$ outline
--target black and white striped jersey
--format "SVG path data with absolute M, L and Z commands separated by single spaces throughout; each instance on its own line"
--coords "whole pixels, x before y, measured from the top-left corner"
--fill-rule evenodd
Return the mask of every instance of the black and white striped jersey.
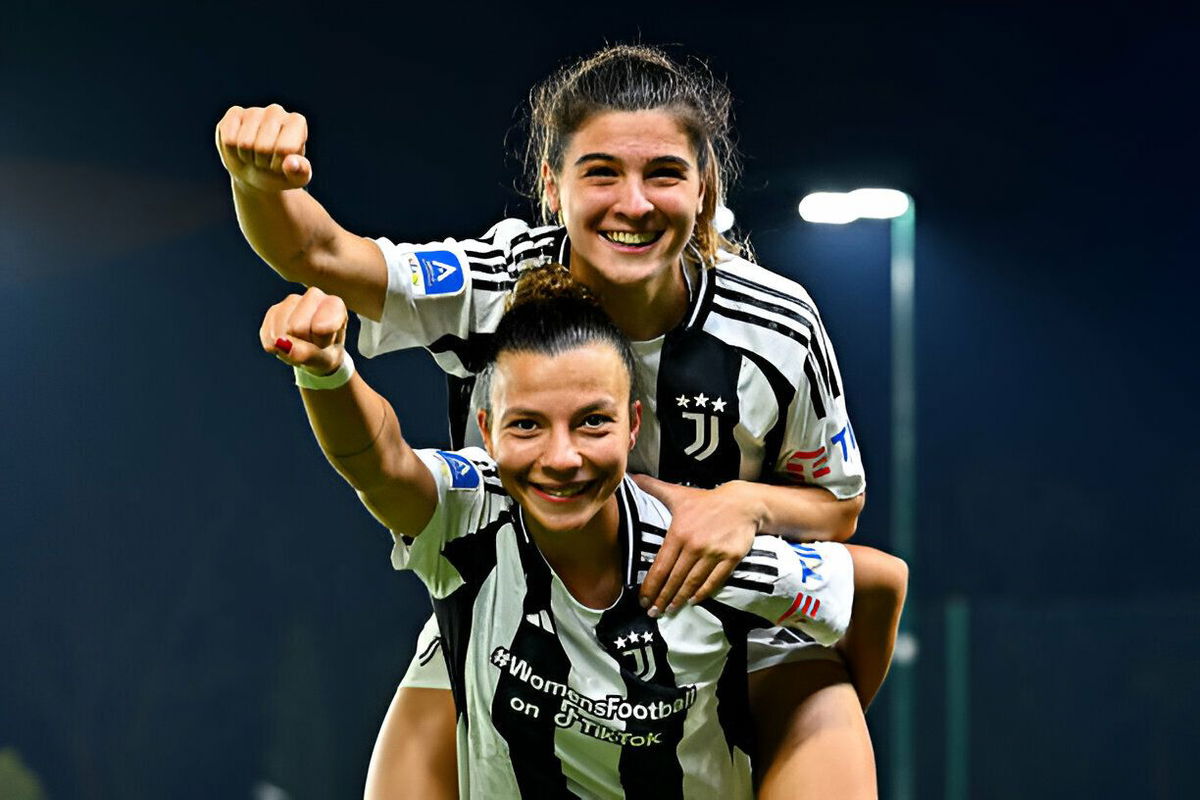
M 858 495 L 865 487 L 862 459 L 848 418 L 837 360 L 815 305 L 801 285 L 727 253 L 712 270 L 685 272 L 690 288 L 689 311 L 682 324 L 655 340 L 635 343 L 644 412 L 641 432 L 629 468 L 670 481 L 708 488 L 736 478 L 773 483 L 820 485 L 842 499 Z M 551 261 L 567 264 L 569 242 L 562 226 L 531 227 L 518 219 L 500 221 L 481 238 L 416 245 L 377 240 L 388 266 L 388 291 L 381 322 L 362 319 L 359 348 L 365 356 L 416 346 L 427 347 L 451 378 L 451 438 L 454 446 L 481 443 L 472 411 L 478 405 L 470 397 L 473 376 L 482 366 L 487 340 L 503 313 L 505 300 L 522 268 Z
M 423 533 L 412 539 L 398 536 L 392 554 L 393 566 L 418 573 L 434 600 L 457 709 L 460 788 L 464 797 L 751 798 L 745 664 L 746 633 L 750 629 L 782 623 L 826 644 L 838 639 L 848 625 L 853 597 L 853 569 L 848 551 L 840 544 L 791 545 L 776 537 L 758 536 L 749 555 L 713 599 L 654 620 L 638 604 L 637 589 L 670 521 L 666 508 L 627 479 L 617 490 L 623 592 L 609 609 L 591 609 L 575 600 L 547 563 L 524 527 L 520 507 L 502 490 L 495 466 L 483 450 L 468 448 L 457 452 L 418 451 L 438 485 L 438 508 Z

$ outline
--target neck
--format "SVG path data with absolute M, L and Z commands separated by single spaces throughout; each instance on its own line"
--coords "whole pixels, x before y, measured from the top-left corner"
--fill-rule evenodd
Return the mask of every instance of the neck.
M 609 607 L 619 596 L 621 588 L 620 550 L 617 537 L 619 514 L 616 497 L 612 497 L 588 524 L 579 530 L 547 532 L 531 515 L 523 515 L 526 529 L 548 563 L 570 593 L 579 602 L 591 608 L 601 609 Z
M 601 305 L 625 335 L 633 341 L 644 341 L 658 337 L 676 327 L 687 313 L 688 293 L 681 265 L 653 279 L 639 284 L 616 285 L 593 276 L 584 282 L 598 295 Z

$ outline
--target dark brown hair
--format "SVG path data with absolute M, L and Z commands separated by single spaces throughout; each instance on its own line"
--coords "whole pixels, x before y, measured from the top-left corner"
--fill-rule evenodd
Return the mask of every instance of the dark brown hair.
M 574 279 L 566 268 L 556 262 L 527 269 L 522 273 L 508 301 L 508 307 L 491 338 L 487 363 L 479 378 L 482 383 L 482 400 L 490 411 L 491 383 L 497 358 L 504 352 L 531 352 L 554 356 L 594 343 L 606 344 L 615 349 L 629 376 L 631 401 L 637 397 L 636 361 L 629 340 L 603 309 L 592 291 Z

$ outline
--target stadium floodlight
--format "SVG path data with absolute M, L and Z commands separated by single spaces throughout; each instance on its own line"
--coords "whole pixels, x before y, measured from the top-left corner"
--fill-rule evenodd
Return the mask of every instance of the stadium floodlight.
M 892 402 L 891 544 L 895 555 L 907 560 L 911 574 L 915 574 L 916 441 L 916 398 L 914 300 L 915 276 L 915 206 L 910 196 L 900 190 L 881 188 L 862 188 L 847 192 L 819 192 L 806 195 L 799 204 L 799 214 L 808 223 L 845 224 L 861 219 L 890 219 Z M 912 800 L 915 796 L 915 679 L 912 666 L 917 657 L 916 616 L 911 600 L 903 618 L 896 646 L 890 688 L 892 711 L 892 796 L 896 800 Z
M 893 219 L 903 216 L 912 205 L 910 197 L 902 191 L 883 188 L 863 188 L 847 192 L 816 192 L 805 196 L 799 205 L 800 216 L 807 222 L 834 224 L 845 224 L 860 219 Z

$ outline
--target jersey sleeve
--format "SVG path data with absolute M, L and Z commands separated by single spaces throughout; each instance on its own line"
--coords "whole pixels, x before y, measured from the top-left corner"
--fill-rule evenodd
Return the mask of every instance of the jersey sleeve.
M 512 254 L 513 241 L 528 239 L 529 226 L 520 220 L 508 219 L 498 223 L 479 239 L 446 240 L 424 244 L 398 243 L 382 238 L 374 240 L 384 258 L 387 269 L 387 289 L 381 319 L 376 321 L 360 316 L 359 350 L 367 357 L 410 347 L 426 347 L 444 352 L 469 343 L 473 333 L 493 331 L 504 309 L 504 301 L 515 277 L 516 267 Z M 442 365 L 465 378 L 471 371 L 461 364 Z
M 848 550 L 841 544 L 829 542 L 794 544 L 775 536 L 757 536 L 750 551 L 713 599 L 717 601 L 756 615 L 775 625 L 798 629 L 820 644 L 831 645 L 843 636 L 849 626 L 854 594 L 853 562 Z
M 398 570 L 410 570 L 418 575 L 435 598 L 445 597 L 464 583 L 463 578 L 443 554 L 445 545 L 451 541 L 471 535 L 486 525 L 497 512 L 505 495 L 487 491 L 486 482 L 494 479 L 488 473 L 494 473 L 493 464 L 484 451 L 474 448 L 450 452 L 430 449 L 416 450 L 417 454 L 434 478 L 439 496 L 435 513 L 421 532 L 416 537 L 409 537 L 393 532 L 394 544 L 391 556 L 393 567 Z
M 865 491 L 865 473 L 862 458 L 846 408 L 844 388 L 831 342 L 810 299 L 806 298 L 815 318 L 801 380 L 788 410 L 783 441 L 775 468 L 776 478 L 782 482 L 819 486 L 828 490 L 839 499 L 853 498 Z

